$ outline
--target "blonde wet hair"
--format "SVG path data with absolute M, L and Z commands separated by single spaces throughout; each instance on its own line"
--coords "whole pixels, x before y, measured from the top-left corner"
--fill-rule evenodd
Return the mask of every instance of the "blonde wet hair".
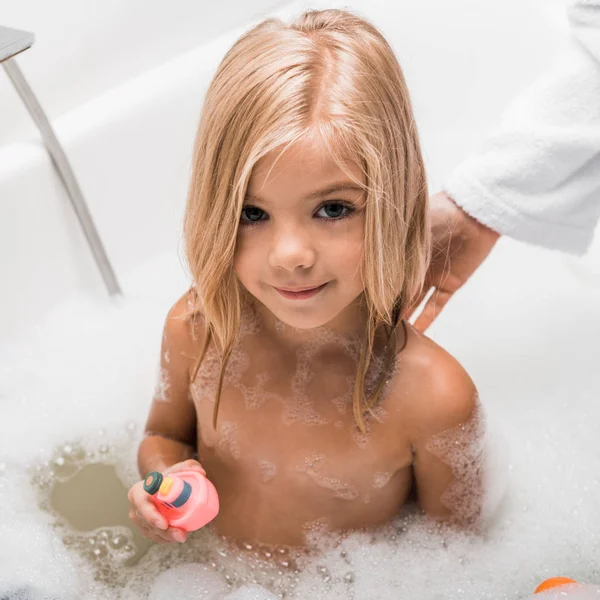
M 395 54 L 379 30 L 369 21 L 347 10 L 308 10 L 288 24 L 278 19 L 267 19 L 243 34 L 225 55 L 207 90 L 196 138 L 184 224 L 185 250 L 194 282 L 195 313 L 201 313 L 207 332 L 192 378 L 194 378 L 212 338 L 222 357 L 214 409 L 215 428 L 226 366 L 237 337 L 241 319 L 243 290 L 233 268 L 239 219 L 251 173 L 259 159 L 277 148 L 282 152 L 296 143 L 311 138 L 322 142 L 335 162 L 350 176 L 345 165 L 349 160 L 362 167 L 366 181 L 366 204 L 362 272 L 368 316 L 366 341 L 359 359 L 353 395 L 353 412 L 359 428 L 365 430 L 364 416 L 377 401 L 385 383 L 385 368 L 372 395 L 365 399 L 364 384 L 373 348 L 376 329 L 383 324 L 392 338 L 405 311 L 418 296 L 422 288 L 430 251 L 426 176 L 408 90 Z M 387 356 L 388 366 L 394 355 L 394 343 L 389 343 Z

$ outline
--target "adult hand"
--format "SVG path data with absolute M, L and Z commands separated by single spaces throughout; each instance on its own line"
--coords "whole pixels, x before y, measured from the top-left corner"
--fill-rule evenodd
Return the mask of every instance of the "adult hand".
M 432 287 L 434 290 L 416 321 L 414 326 L 421 331 L 425 331 L 437 316 L 455 292 L 462 286 L 485 259 L 499 238 L 499 234 L 471 217 L 455 204 L 443 191 L 430 197 L 430 213 L 432 237 L 432 258 L 426 276 L 424 290 L 418 301 L 409 312 L 410 317 Z

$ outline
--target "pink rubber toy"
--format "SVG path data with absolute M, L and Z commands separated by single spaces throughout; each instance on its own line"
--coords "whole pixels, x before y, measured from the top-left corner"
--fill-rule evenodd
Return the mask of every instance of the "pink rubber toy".
M 219 511 L 219 502 L 217 492 L 214 486 L 207 478 L 197 471 L 182 471 L 164 476 L 160 472 L 152 471 L 146 477 L 144 483 L 144 490 L 151 495 L 152 499 L 158 510 L 167 520 L 170 526 L 179 528 L 189 532 L 199 529 L 216 517 Z

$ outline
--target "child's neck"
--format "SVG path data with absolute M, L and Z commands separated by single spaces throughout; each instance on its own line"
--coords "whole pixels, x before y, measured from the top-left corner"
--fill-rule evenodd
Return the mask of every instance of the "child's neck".
M 319 341 L 324 337 L 333 334 L 338 341 L 357 349 L 361 348 L 367 337 L 368 310 L 363 299 L 359 297 L 333 319 L 322 326 L 305 329 L 296 328 L 283 322 L 264 305 L 252 298 L 247 304 L 250 312 L 258 322 L 261 330 L 271 338 L 292 349 L 296 348 L 308 342 Z

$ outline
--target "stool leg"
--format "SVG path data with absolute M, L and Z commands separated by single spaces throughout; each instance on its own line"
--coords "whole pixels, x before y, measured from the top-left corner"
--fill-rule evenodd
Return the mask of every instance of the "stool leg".
M 36 97 L 25 79 L 14 58 L 3 61 L 3 66 L 41 133 L 44 144 L 60 177 L 69 197 L 109 293 L 110 295 L 121 294 L 121 290 L 87 206 L 72 169 L 58 140 Z

